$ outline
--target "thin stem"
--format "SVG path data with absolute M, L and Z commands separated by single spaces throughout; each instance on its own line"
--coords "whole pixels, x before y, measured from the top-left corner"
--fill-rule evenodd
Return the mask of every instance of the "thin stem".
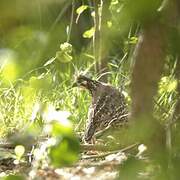
M 72 9 L 70 22 L 69 29 L 67 36 L 67 42 L 71 41 L 70 40 L 71 33 L 72 31 L 72 27 L 74 19 L 75 3 L 75 0 L 72 0 Z
M 69 2 L 65 4 L 63 8 L 59 13 L 57 17 L 53 23 L 50 28 L 49 33 L 55 28 L 57 24 L 61 19 L 67 10 L 70 4 L 70 2 Z
M 96 64 L 96 71 L 100 70 L 99 69 L 99 67 L 101 59 L 101 46 L 100 48 L 101 40 L 101 32 L 100 34 L 101 28 L 101 17 L 100 13 L 101 14 L 99 10 L 99 6 L 101 9 L 101 13 L 102 11 L 102 0 L 100 2 L 100 4 L 98 3 L 99 1 L 95 0 L 93 1 L 95 13 L 94 22 L 95 33 L 93 39 L 93 44 L 94 56 L 97 63 Z

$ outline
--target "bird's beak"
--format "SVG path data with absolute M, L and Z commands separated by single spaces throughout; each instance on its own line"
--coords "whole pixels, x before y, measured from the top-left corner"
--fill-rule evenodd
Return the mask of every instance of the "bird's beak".
M 72 84 L 72 88 L 77 87 L 78 86 L 77 82 L 75 82 Z

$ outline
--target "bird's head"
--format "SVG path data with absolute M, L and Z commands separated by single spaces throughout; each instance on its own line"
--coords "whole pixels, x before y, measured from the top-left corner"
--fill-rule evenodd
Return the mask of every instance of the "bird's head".
M 100 82 L 91 79 L 83 75 L 79 75 L 76 79 L 75 84 L 74 82 L 73 87 L 82 87 L 87 89 L 92 93 L 97 87 L 99 83 Z
M 81 86 L 87 88 L 87 85 L 90 80 L 89 78 L 83 75 L 79 75 L 76 79 L 73 85 L 73 87 L 77 87 Z

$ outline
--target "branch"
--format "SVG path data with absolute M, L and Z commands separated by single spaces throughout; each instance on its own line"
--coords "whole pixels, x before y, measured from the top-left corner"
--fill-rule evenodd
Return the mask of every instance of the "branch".
M 98 155 L 84 156 L 82 156 L 82 159 L 91 159 L 98 158 L 102 158 L 109 155 L 114 154 L 121 152 L 125 152 L 138 146 L 139 144 L 140 143 L 136 143 L 134 144 L 133 144 L 120 150 L 116 150 L 102 154 Z

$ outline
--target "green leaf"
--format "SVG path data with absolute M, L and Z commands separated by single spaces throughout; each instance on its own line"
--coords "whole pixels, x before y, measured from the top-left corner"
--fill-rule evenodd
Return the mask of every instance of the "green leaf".
M 137 44 L 138 40 L 138 38 L 136 37 L 131 37 L 129 41 L 129 44 Z
M 84 5 L 80 6 L 80 7 L 76 9 L 76 13 L 79 15 L 85 11 L 88 7 L 87 5 Z
M 66 52 L 61 51 L 57 51 L 56 53 L 56 57 L 59 61 L 63 63 L 67 63 L 71 61 L 73 60 L 71 59 L 73 59 L 71 55 L 70 55 Z
M 54 122 L 52 125 L 52 136 L 56 137 L 59 136 L 65 135 L 69 136 L 73 136 L 73 132 L 72 125 L 69 120 L 68 121 L 67 119 L 65 123 L 65 119 L 64 122 Z
M 87 5 L 83 5 L 81 6 L 78 8 L 77 7 L 76 13 L 78 14 L 75 22 L 76 22 L 77 25 L 80 15 L 89 7 Z
M 92 38 L 93 37 L 95 32 L 95 28 L 93 26 L 92 28 L 84 32 L 83 35 L 84 38 Z
M 54 165 L 56 167 L 61 167 L 66 165 L 70 165 L 76 162 L 78 159 L 79 149 L 80 151 L 79 141 L 74 137 L 64 136 L 60 138 L 59 139 L 55 145 L 51 147 L 49 153 L 49 157 L 51 161 L 52 165 Z

